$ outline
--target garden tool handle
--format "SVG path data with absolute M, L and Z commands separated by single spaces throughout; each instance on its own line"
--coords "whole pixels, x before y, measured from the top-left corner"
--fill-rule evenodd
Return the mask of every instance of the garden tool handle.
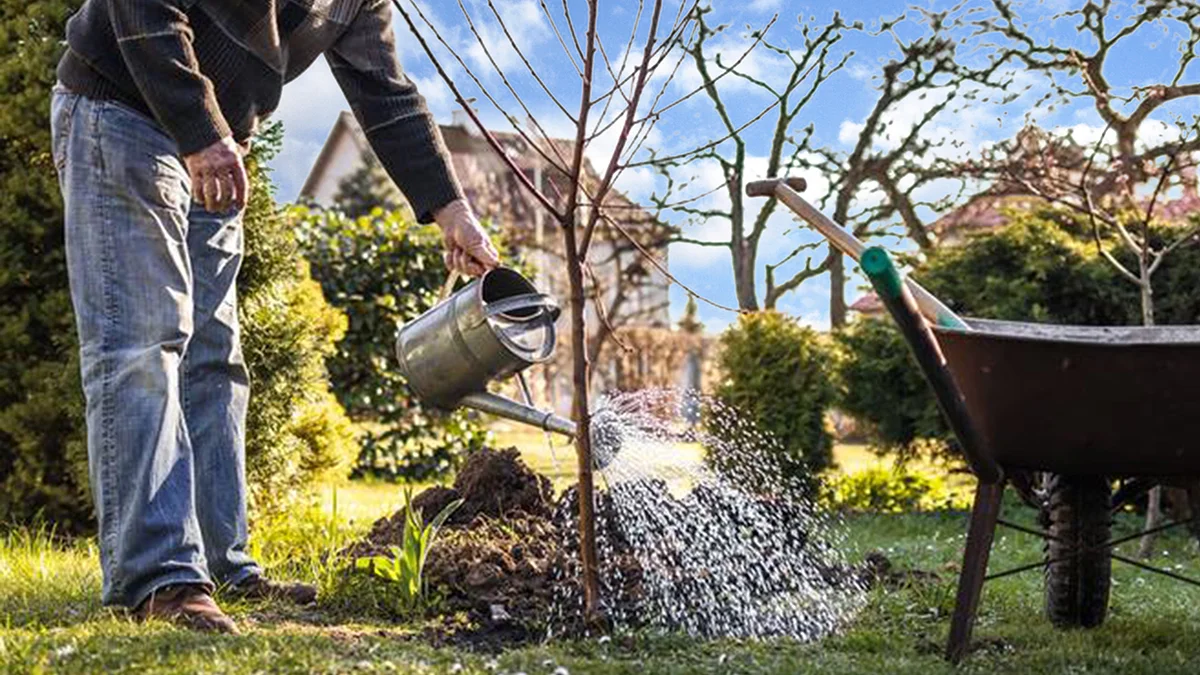
M 538 309 L 538 313 L 529 319 L 540 318 L 544 315 L 548 315 L 551 322 L 557 321 L 562 311 L 553 297 L 546 294 L 532 293 L 509 297 L 504 299 L 486 303 L 485 314 L 490 317 L 507 313 L 520 309 Z
M 907 343 L 935 397 L 940 409 L 958 441 L 970 469 L 983 484 L 997 484 L 1003 477 L 1003 471 L 993 457 L 987 453 L 976 426 L 967 410 L 963 395 L 949 370 L 937 339 L 926 322 L 922 320 L 911 287 L 905 283 L 886 251 L 880 247 L 872 247 L 864 252 L 862 269 L 896 323 Z
M 798 192 L 807 186 L 803 178 L 773 178 L 747 183 L 746 188 L 747 196 L 766 196 L 775 197 L 822 235 L 835 247 L 856 261 L 860 261 L 866 245 L 843 226 L 830 219 L 805 200 Z M 969 326 L 945 304 L 914 281 L 905 277 L 904 282 L 908 287 L 922 315 L 931 322 L 939 326 L 969 330 Z

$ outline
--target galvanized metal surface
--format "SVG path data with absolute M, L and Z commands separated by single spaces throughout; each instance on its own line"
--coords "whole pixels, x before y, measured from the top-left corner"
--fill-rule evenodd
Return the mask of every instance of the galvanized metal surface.
M 570 436 L 576 435 L 574 422 L 488 392 L 486 387 L 491 381 L 515 374 L 530 366 L 550 359 L 555 345 L 555 322 L 559 312 L 553 299 L 539 293 L 532 283 L 513 270 L 498 267 L 475 280 L 401 328 L 396 346 L 400 369 L 414 393 L 424 404 L 448 410 L 465 406 Z

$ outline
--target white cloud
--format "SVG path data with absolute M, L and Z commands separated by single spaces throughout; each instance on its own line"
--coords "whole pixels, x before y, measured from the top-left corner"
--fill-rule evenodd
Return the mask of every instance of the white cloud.
M 511 78 L 517 69 L 525 70 L 518 50 L 532 60 L 539 46 L 551 37 L 550 29 L 538 4 L 532 0 L 508 0 L 496 4 L 503 26 L 487 6 L 476 2 L 474 9 L 469 9 L 471 20 L 479 36 L 472 33 L 466 19 L 459 16 L 464 32 L 460 49 L 465 46 L 465 53 L 478 74 L 495 75 L 497 67 Z M 509 30 L 507 35 L 504 30 L 505 26 Z
M 782 5 L 782 0 L 751 0 L 747 6 L 746 9 L 751 12 L 763 12 L 774 11 L 780 9 Z
M 865 124 L 848 120 L 844 120 L 839 127 L 838 137 L 838 141 L 843 144 L 849 146 L 853 146 L 857 141 L 865 127 Z
M 283 121 L 287 135 L 309 136 L 317 133 L 323 138 L 332 127 L 340 112 L 348 108 L 348 103 L 324 59 L 319 59 L 305 72 L 284 88 L 279 106 L 273 118 Z

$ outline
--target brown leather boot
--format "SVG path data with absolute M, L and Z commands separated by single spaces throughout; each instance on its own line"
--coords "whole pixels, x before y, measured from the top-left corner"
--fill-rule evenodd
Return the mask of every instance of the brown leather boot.
M 136 608 L 133 614 L 138 621 L 144 621 L 150 619 L 162 619 L 196 630 L 234 634 L 238 633 L 236 625 L 232 619 L 222 611 L 204 586 L 193 584 L 181 584 L 162 587 L 154 592 Z
M 230 586 L 227 592 L 234 597 L 242 599 L 253 599 L 282 600 L 298 605 L 308 605 L 316 602 L 317 590 L 314 585 L 291 582 L 281 582 L 273 581 L 259 575 L 255 575 L 234 586 Z

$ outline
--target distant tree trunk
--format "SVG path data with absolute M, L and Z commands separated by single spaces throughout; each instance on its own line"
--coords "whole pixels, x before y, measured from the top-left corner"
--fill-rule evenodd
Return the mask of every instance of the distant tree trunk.
M 847 321 L 847 309 L 845 299 L 845 284 L 844 255 L 839 252 L 831 253 L 829 266 L 830 284 L 830 324 L 832 328 L 839 328 L 845 325 Z
M 738 308 L 747 311 L 757 311 L 759 307 L 756 296 L 755 277 L 756 251 L 743 240 L 739 244 L 732 247 L 732 256 Z

